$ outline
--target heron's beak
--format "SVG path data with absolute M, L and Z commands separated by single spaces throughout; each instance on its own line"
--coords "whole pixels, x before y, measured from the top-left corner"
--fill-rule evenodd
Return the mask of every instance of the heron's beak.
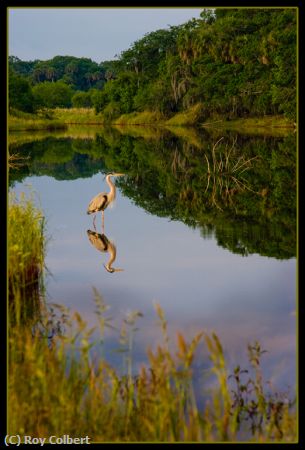
M 115 173 L 114 176 L 123 176 L 126 174 L 120 173 Z
M 120 268 L 117 269 L 113 268 L 109 269 L 104 263 L 103 265 L 104 267 L 109 273 L 120 272 L 124 271 L 124 269 L 120 269 Z
M 107 271 L 111 273 L 111 269 L 110 271 L 108 267 L 107 269 L 107 267 L 104 263 L 103 265 L 106 270 Z

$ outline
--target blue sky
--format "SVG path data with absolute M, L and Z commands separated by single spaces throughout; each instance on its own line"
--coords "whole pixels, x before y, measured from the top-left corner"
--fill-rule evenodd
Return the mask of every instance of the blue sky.
M 16 56 L 23 60 L 49 59 L 57 55 L 68 55 L 80 57 L 88 57 L 97 62 L 114 59 L 117 54 L 126 49 L 135 41 L 143 37 L 145 33 L 168 27 L 170 25 L 179 25 L 194 17 L 198 18 L 203 8 L 163 8 L 159 7 L 153 8 L 123 8 L 119 7 L 107 8 L 48 8 L 44 7 L 38 8 L 9 8 L 9 54 Z

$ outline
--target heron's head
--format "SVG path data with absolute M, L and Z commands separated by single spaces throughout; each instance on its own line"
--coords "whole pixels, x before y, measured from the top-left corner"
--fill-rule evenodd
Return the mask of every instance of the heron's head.
M 124 176 L 126 174 L 122 173 L 118 173 L 112 172 L 108 174 L 108 175 L 116 177 Z
M 124 271 L 124 269 L 116 268 L 111 267 L 108 265 L 103 264 L 105 268 L 109 273 L 120 272 Z

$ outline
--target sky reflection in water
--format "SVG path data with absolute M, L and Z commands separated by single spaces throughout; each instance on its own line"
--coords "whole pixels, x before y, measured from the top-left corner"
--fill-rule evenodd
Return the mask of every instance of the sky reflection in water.
M 170 332 L 173 337 L 178 330 L 189 338 L 202 329 L 216 332 L 222 341 L 229 360 L 233 364 L 245 361 L 247 344 L 257 339 L 268 352 L 263 361 L 266 375 L 283 388 L 295 383 L 295 275 L 296 259 L 282 260 L 260 256 L 256 254 L 243 257 L 218 246 L 213 237 L 203 239 L 198 230 L 194 230 L 181 223 L 153 216 L 136 206 L 118 191 L 115 206 L 105 211 L 105 235 L 116 243 L 117 254 L 114 266 L 125 269 L 119 273 L 108 273 L 103 266 L 109 256 L 96 250 L 89 241 L 86 230 L 94 230 L 92 216 L 86 215 L 86 209 L 92 197 L 106 188 L 102 175 L 98 174 L 90 178 L 67 181 L 59 181 L 47 176 L 27 178 L 23 183 L 17 183 L 14 189 L 17 193 L 25 190 L 25 185 L 31 185 L 34 191 L 38 193 L 47 218 L 48 233 L 51 238 L 48 247 L 46 264 L 52 275 L 47 282 L 48 301 L 60 303 L 79 311 L 90 326 L 95 324 L 93 286 L 100 292 L 106 304 L 111 306 L 110 312 L 116 324 L 120 324 L 124 314 L 132 310 L 140 310 L 145 316 L 138 321 L 139 330 L 135 339 L 135 358 L 138 365 L 145 361 L 145 351 L 148 346 L 155 347 L 161 339 L 153 303 L 160 303 L 168 320 Z M 101 233 L 101 214 L 96 219 L 97 232 Z M 115 347 L 116 338 L 110 333 L 108 344 Z

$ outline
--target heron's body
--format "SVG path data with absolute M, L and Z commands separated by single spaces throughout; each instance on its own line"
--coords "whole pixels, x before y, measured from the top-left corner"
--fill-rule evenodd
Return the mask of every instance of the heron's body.
M 105 265 L 106 270 L 111 273 L 121 271 L 124 269 L 116 269 L 112 267 L 112 265 L 116 258 L 116 248 L 113 242 L 110 241 L 105 235 L 106 234 L 102 234 L 88 230 L 87 229 L 87 233 L 90 241 L 93 246 L 98 250 L 102 252 L 106 252 L 109 253 L 109 259 L 107 263 Z
M 104 211 L 109 204 L 108 194 L 104 192 L 105 193 L 100 193 L 93 198 L 90 203 L 88 207 L 87 214 L 89 214 L 96 213 L 100 211 Z
M 110 241 L 108 239 L 104 234 L 97 233 L 90 230 L 87 230 L 88 237 L 92 245 L 98 250 L 102 252 L 107 252 L 108 250 Z
M 104 192 L 97 194 L 90 202 L 87 210 L 87 214 L 95 214 L 102 211 L 103 231 L 104 233 L 104 210 L 115 200 L 116 194 L 116 187 L 110 177 L 125 175 L 118 173 L 111 173 L 106 176 L 106 181 L 111 190 L 108 193 Z M 94 218 L 94 228 L 95 226 L 95 216 Z
M 106 181 L 110 189 L 109 193 L 103 192 L 98 194 L 93 198 L 89 204 L 87 212 L 87 214 L 90 214 L 105 210 L 109 205 L 111 203 L 115 200 L 116 194 L 116 189 L 114 184 L 111 179 L 112 176 L 119 176 L 122 174 L 108 174 L 106 177 Z

